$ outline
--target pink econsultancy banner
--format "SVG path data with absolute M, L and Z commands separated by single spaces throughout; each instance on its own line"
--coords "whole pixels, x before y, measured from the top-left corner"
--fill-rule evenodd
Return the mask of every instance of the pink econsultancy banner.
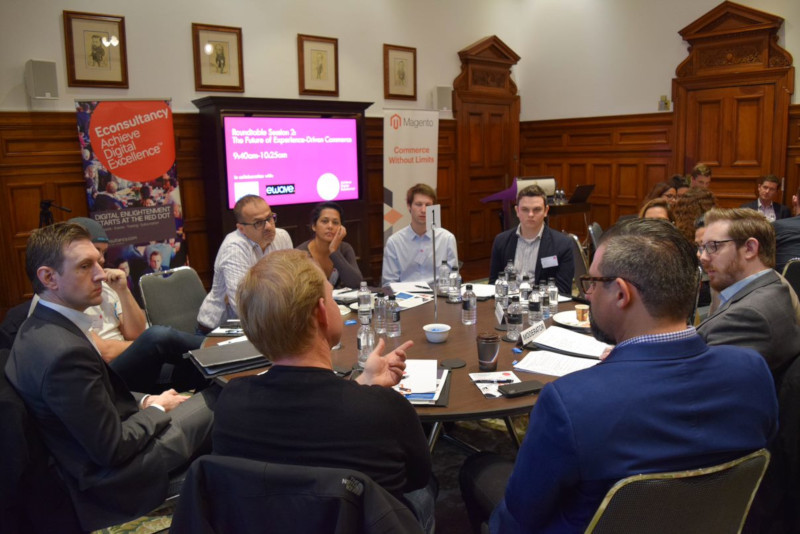
M 224 126 L 228 182 L 228 201 L 231 209 L 237 200 L 248 193 L 264 197 L 270 205 L 312 203 L 328 200 L 349 200 L 358 198 L 358 161 L 356 119 L 313 118 L 238 117 L 224 117 Z

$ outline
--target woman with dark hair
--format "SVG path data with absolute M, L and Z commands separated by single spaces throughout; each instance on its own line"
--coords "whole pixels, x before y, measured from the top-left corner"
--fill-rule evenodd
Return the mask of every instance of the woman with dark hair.
M 657 197 L 645 203 L 639 213 L 639 218 L 660 218 L 674 223 L 671 207 L 668 200 L 661 197 Z
M 322 202 L 314 207 L 310 216 L 311 230 L 315 233 L 313 238 L 297 246 L 297 249 L 307 251 L 312 258 L 319 264 L 329 281 L 335 287 L 344 287 L 357 288 L 362 280 L 362 276 L 356 261 L 354 249 L 347 243 L 343 241 L 347 233 L 345 228 L 342 224 L 343 212 L 341 206 L 334 202 Z
M 645 204 L 650 201 L 655 199 L 662 198 L 666 200 L 673 207 L 677 199 L 677 190 L 673 184 L 666 182 L 657 182 L 650 191 L 644 200 Z

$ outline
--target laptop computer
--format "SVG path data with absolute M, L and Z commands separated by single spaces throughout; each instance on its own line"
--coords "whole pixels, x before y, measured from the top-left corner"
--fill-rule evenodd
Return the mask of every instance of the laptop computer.
M 570 204 L 575 204 L 582 203 L 586 202 L 595 188 L 595 184 L 590 184 L 586 185 L 578 185 L 571 196 L 568 202 Z

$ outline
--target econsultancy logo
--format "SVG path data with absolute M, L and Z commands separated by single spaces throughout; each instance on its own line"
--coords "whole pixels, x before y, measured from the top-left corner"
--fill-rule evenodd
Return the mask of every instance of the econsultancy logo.
M 390 125 L 393 129 L 398 130 L 400 127 L 402 123 L 402 119 L 399 114 L 394 114 L 390 119 Z

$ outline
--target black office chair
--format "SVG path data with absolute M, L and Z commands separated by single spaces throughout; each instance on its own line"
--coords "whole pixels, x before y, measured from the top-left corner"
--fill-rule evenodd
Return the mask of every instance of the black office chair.
M 765 448 L 738 459 L 713 467 L 677 472 L 635 475 L 621 480 L 610 489 L 584 533 L 589 534 L 645 533 L 650 534 L 723 534 L 740 532 L 762 478 L 769 462 L 770 454 Z
M 800 295 L 800 258 L 793 258 L 787 262 L 782 273 L 784 277 L 789 283 L 799 297 Z
M 190 468 L 174 514 L 170 532 L 174 534 L 261 534 L 295 532 L 305 532 L 317 534 L 382 533 L 413 534 L 422 532 L 420 524 L 407 507 L 364 474 L 353 470 L 332 468 L 275 464 L 247 459 L 208 454 L 197 459 Z
M 67 534 L 79 534 L 83 532 L 80 526 L 65 484 L 57 472 L 43 441 L 23 401 L 7 380 L 4 373 L 0 372 L 0 419 L 4 428 L 0 438 L 0 524 L 0 534 L 30 533 L 41 534 L 56 532 Z M 0 352 L 0 370 L 4 369 L 9 356 L 9 350 L 3 348 Z

